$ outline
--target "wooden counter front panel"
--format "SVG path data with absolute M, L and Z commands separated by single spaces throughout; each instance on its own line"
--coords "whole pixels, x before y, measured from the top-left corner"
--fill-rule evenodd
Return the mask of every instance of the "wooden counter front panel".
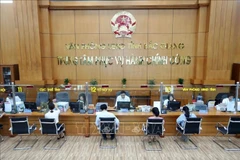
M 92 136 L 99 135 L 99 132 L 96 127 L 95 124 L 96 115 L 81 114 L 73 113 L 69 111 L 65 113 L 61 113 L 59 121 L 65 124 L 66 128 L 66 134 L 70 136 L 75 135 L 84 136 L 89 137 L 87 136 Z M 133 112 L 125 113 L 119 113 L 113 112 L 118 118 L 120 122 L 119 130 L 117 133 L 119 136 L 128 135 L 130 136 L 143 135 L 142 128 L 142 124 L 145 124 L 148 117 L 152 116 L 152 113 Z M 198 117 L 202 117 L 202 130 L 200 136 L 214 136 L 217 132 L 215 127 L 218 122 L 222 123 L 223 125 L 227 125 L 230 116 L 240 116 L 240 113 L 233 114 L 233 113 L 214 111 L 216 110 L 212 109 L 206 114 L 200 114 L 196 112 L 195 113 Z M 10 135 L 10 130 L 9 132 L 10 124 L 9 117 L 13 117 L 28 116 L 30 125 L 36 124 L 37 128 L 36 134 L 40 134 L 39 127 L 40 129 L 39 118 L 45 117 L 43 113 L 22 113 L 20 114 L 6 114 L 0 119 L 0 123 L 3 124 L 3 130 L 0 130 L 0 134 L 5 135 Z M 165 135 L 169 135 L 173 136 L 176 135 L 176 121 L 177 117 L 182 113 L 180 112 L 170 112 L 167 114 L 162 116 L 165 121 L 164 128 L 165 126 Z

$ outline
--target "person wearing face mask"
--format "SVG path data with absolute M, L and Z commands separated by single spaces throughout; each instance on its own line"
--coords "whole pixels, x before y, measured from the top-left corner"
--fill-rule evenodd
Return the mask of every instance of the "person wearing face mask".
M 169 94 L 167 99 L 165 100 L 164 101 L 164 107 L 167 108 L 169 100 L 170 101 L 176 101 L 173 94 Z
M 116 100 L 115 107 L 117 107 L 117 102 L 130 102 L 130 97 L 127 96 L 125 91 L 121 91 L 120 95 L 118 96 Z

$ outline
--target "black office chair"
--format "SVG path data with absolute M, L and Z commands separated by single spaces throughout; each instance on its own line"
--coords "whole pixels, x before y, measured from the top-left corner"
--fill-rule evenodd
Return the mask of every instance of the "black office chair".
M 4 141 L 3 137 L 0 133 L 0 142 Z M 0 125 L 0 129 L 3 129 L 3 125 L 1 123 Z
M 16 146 L 13 148 L 17 150 L 17 149 L 22 150 L 31 149 L 34 145 L 37 142 L 38 138 L 34 132 L 37 128 L 33 123 L 33 125 L 29 127 L 29 125 L 28 118 L 26 117 L 11 117 L 10 120 L 11 128 L 9 129 L 11 132 L 11 134 L 15 134 L 20 135 L 20 139 Z M 33 132 L 35 135 L 35 140 L 31 147 L 25 147 L 21 148 L 20 146 L 18 149 L 18 145 L 22 142 L 22 136 L 25 135 L 31 135 Z
M 111 134 L 115 134 L 114 141 L 113 139 L 114 143 L 113 144 L 109 144 L 105 145 L 102 143 L 104 143 L 103 141 L 103 137 L 101 137 L 100 144 L 100 148 L 105 149 L 113 149 L 117 147 L 117 143 L 116 134 L 117 127 L 115 121 L 115 117 L 111 118 L 107 117 L 108 118 L 104 117 L 100 117 L 100 127 L 99 132 L 102 134 L 110 135 Z
M 226 127 L 220 123 L 217 123 L 217 124 L 216 128 L 218 132 L 214 138 L 213 137 L 213 141 L 217 144 L 222 148 L 227 151 L 239 151 L 240 149 L 239 145 L 238 145 L 231 140 L 229 136 L 228 140 L 229 142 L 233 144 L 233 145 L 237 147 L 238 148 L 227 148 L 222 145 L 222 144 L 217 141 L 218 139 L 218 135 L 221 134 L 225 136 L 226 135 L 240 134 L 240 117 L 230 117 L 229 119 L 228 126 Z
M 200 134 L 201 128 L 202 130 L 201 126 L 202 118 L 187 118 L 187 119 L 183 125 L 185 127 L 183 127 L 180 125 L 178 123 L 176 129 L 178 132 L 176 136 L 178 136 L 178 134 L 181 134 L 182 136 L 186 136 L 186 139 L 190 141 L 193 145 L 193 147 L 185 147 L 185 145 L 181 145 L 179 141 L 176 138 L 175 141 L 182 149 L 195 149 L 199 148 L 197 146 L 189 137 L 194 134 Z
M 40 127 L 41 133 L 41 134 L 45 135 L 44 134 L 52 136 L 59 136 L 63 133 L 64 133 L 65 129 L 65 125 L 64 123 L 60 124 L 56 124 L 55 121 L 55 119 L 41 118 L 39 119 L 41 128 Z M 59 146 L 55 148 L 51 147 L 47 147 L 48 144 L 52 141 L 52 137 L 50 139 L 47 143 L 43 148 L 47 150 L 56 150 L 61 148 L 66 141 L 66 136 L 64 136 L 64 140 Z
M 146 126 L 147 127 L 143 126 L 143 130 L 145 134 L 145 137 L 147 137 L 147 139 L 145 138 L 144 137 L 143 142 L 144 148 L 148 151 L 161 151 L 162 149 L 160 141 L 156 139 L 160 136 L 163 136 L 165 130 L 164 128 L 163 119 L 158 118 L 154 119 L 153 118 L 149 118 L 147 121 Z M 150 142 L 153 143 L 157 143 L 159 146 L 159 148 L 151 149 L 147 148 L 146 140 L 147 142 L 149 139 L 150 138 L 154 140 Z

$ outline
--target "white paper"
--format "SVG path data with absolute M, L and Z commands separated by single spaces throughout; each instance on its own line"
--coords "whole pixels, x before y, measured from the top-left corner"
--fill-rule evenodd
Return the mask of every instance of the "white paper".
M 159 109 L 159 113 L 161 113 L 161 101 L 154 101 L 153 103 L 153 107 L 157 107 Z
M 7 102 L 4 102 L 5 110 L 5 112 L 11 112 L 12 111 L 12 107 L 11 103 Z

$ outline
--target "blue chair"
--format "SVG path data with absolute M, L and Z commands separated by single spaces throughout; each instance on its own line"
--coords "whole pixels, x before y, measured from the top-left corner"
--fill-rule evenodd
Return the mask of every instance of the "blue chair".
M 59 92 L 57 93 L 56 94 L 56 101 L 59 102 L 70 102 L 69 93 L 67 92 Z
M 39 92 L 37 93 L 36 104 L 38 106 L 40 106 L 43 101 L 45 103 L 49 101 L 49 93 L 47 92 Z

